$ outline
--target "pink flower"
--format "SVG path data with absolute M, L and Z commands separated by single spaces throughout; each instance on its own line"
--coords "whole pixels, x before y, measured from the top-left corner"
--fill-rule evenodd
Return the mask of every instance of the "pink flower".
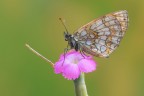
M 56 74 L 60 74 L 60 73 L 66 78 L 69 80 L 74 80 L 78 78 L 80 76 L 81 72 L 87 73 L 90 72 L 94 71 L 96 68 L 96 63 L 92 58 L 92 56 L 87 56 L 83 54 L 81 54 L 81 53 L 74 50 L 69 51 L 66 55 L 65 53 L 65 57 L 64 59 L 64 54 L 61 55 L 59 60 L 55 63 L 54 68 L 54 70 Z

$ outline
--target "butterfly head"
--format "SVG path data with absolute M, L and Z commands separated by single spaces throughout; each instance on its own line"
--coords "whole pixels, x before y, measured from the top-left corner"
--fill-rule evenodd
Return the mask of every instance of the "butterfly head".
M 71 34 L 67 33 L 69 32 L 64 32 L 65 41 L 69 41 L 71 38 Z

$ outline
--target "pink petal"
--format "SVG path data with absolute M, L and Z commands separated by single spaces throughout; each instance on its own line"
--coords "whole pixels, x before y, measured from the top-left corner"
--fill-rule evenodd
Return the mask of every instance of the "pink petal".
M 75 64 L 67 64 L 65 67 L 64 65 L 63 76 L 69 80 L 74 80 L 80 76 L 80 72 L 79 67 Z
M 61 73 L 63 76 L 69 80 L 73 80 L 77 79 L 80 75 L 81 72 L 85 72 L 86 73 L 94 71 L 96 68 L 96 64 L 94 60 L 93 61 L 92 56 L 87 56 L 83 54 L 82 54 L 79 52 L 74 50 L 70 50 L 69 52 L 65 54 L 61 54 L 60 58 L 59 58 L 58 62 L 55 63 L 54 68 L 55 73 L 57 74 Z
M 63 67 L 62 63 L 63 65 L 63 60 L 59 60 L 59 61 L 55 63 L 54 68 L 54 72 L 57 74 L 61 73 L 63 71 Z
M 81 71 L 81 72 L 85 72 L 86 73 L 94 71 L 96 68 L 96 64 L 94 60 L 90 59 L 82 59 L 79 63 L 78 65 Z
M 74 54 L 75 56 L 77 52 L 75 50 L 71 50 L 65 54 L 61 54 L 59 60 L 63 60 L 69 57 L 72 57 L 70 56 Z M 64 59 L 64 57 L 65 57 L 65 58 Z

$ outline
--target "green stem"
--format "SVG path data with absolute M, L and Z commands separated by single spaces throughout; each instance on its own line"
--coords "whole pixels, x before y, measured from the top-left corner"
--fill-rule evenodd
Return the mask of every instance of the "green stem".
M 78 79 L 74 80 L 75 92 L 76 96 L 88 96 L 87 91 L 87 90 L 84 77 L 84 73 L 82 73 Z

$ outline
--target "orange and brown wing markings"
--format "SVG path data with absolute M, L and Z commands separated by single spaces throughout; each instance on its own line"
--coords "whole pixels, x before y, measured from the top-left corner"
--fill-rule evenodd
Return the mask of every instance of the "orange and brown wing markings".
M 99 57 L 107 57 L 116 49 L 119 44 L 121 40 L 124 35 L 125 31 L 127 30 L 128 24 L 128 16 L 127 11 L 123 10 L 122 11 L 114 12 L 103 16 L 88 23 L 77 30 L 74 34 L 74 36 L 80 44 L 82 50 L 86 53 Z

